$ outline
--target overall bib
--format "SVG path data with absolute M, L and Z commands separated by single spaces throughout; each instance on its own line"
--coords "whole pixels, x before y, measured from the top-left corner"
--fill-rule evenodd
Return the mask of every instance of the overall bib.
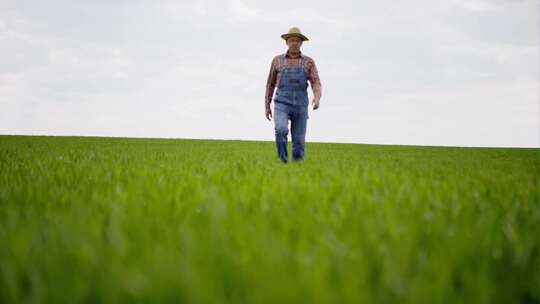
M 288 125 L 288 121 L 291 120 L 291 134 L 293 145 L 292 150 L 293 160 L 303 160 L 305 152 L 305 138 L 308 115 L 308 107 L 309 103 L 307 90 L 308 86 L 308 75 L 304 68 L 304 57 L 301 58 L 301 65 L 298 67 L 293 67 L 287 66 L 287 61 L 284 54 L 280 58 L 282 69 L 281 75 L 277 91 L 274 100 L 274 110 L 275 134 L 278 157 L 286 164 L 288 160 L 287 145 Z

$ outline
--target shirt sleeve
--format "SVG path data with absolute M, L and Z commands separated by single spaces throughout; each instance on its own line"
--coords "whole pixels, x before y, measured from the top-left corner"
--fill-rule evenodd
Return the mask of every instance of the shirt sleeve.
M 274 57 L 271 63 L 270 70 L 268 76 L 266 85 L 265 100 L 265 106 L 270 106 L 274 92 L 275 86 L 276 86 L 277 72 L 278 74 L 277 65 L 277 59 L 278 58 Z
M 320 100 L 322 93 L 322 88 L 321 83 L 316 65 L 314 60 L 312 58 L 311 60 L 311 64 L 309 70 L 308 78 L 311 84 L 314 96 L 314 99 Z

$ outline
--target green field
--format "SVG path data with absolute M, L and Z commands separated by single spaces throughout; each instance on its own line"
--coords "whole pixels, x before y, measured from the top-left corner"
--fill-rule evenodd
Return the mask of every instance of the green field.
M 281 164 L 273 142 L 202 140 L 26 136 L 0 136 L 0 302 L 94 303 L 98 302 L 265 303 L 539 303 L 539 202 L 540 192 L 539 172 L 540 148 L 473 148 L 307 143 L 305 162 Z

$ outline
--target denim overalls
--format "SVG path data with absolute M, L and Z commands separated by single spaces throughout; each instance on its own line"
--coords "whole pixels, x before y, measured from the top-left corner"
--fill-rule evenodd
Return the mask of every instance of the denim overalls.
M 304 57 L 301 58 L 301 65 L 298 67 L 291 67 L 287 66 L 287 61 L 283 53 L 280 58 L 282 70 L 278 87 L 274 100 L 274 110 L 275 134 L 278 157 L 286 164 L 288 160 L 287 146 L 288 126 L 288 120 L 291 119 L 291 135 L 293 144 L 292 151 L 293 160 L 304 160 L 305 138 L 308 115 L 308 107 L 309 103 L 307 91 L 308 85 L 308 75 L 304 68 Z

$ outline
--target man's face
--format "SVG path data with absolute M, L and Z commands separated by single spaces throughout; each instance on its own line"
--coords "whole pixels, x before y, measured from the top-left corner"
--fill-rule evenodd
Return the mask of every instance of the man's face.
M 286 42 L 290 51 L 295 52 L 299 51 L 301 46 L 302 46 L 303 41 L 302 40 L 300 37 L 289 37 Z

